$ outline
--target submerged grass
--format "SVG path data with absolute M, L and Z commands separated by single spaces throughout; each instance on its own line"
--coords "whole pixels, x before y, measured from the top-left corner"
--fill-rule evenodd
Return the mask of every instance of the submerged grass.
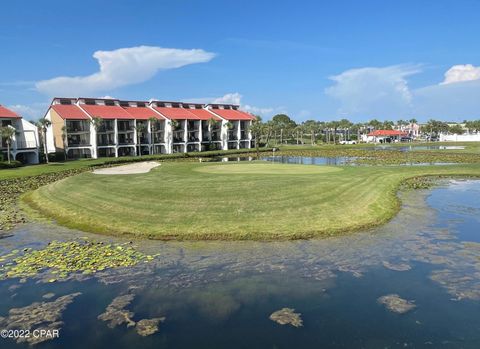
M 63 225 L 81 230 L 114 235 L 131 235 L 154 239 L 181 239 L 199 240 L 218 239 L 241 240 L 273 240 L 307 238 L 333 235 L 368 228 L 385 223 L 395 215 L 400 206 L 397 192 L 403 182 L 412 177 L 410 188 L 422 187 L 420 178 L 431 176 L 480 176 L 480 164 L 442 166 L 412 166 L 321 167 L 318 171 L 313 170 L 314 166 L 263 163 L 255 162 L 238 164 L 186 163 L 166 163 L 146 174 L 137 175 L 105 176 L 86 173 L 59 181 L 27 194 L 24 199 L 30 206 Z

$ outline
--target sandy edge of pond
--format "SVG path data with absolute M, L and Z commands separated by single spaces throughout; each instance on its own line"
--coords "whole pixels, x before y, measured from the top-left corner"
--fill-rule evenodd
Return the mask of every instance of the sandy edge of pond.
M 156 167 L 160 166 L 160 163 L 152 161 L 148 161 L 146 162 L 142 162 L 125 165 L 107 168 L 98 169 L 93 171 L 94 174 L 109 175 L 118 175 L 133 174 L 137 174 L 148 173 L 152 169 Z

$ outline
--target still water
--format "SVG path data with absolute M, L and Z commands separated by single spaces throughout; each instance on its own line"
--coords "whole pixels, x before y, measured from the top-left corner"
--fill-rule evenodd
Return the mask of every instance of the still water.
M 403 210 L 389 223 L 378 229 L 329 239 L 287 242 L 134 242 L 144 253 L 161 253 L 154 261 L 130 268 L 107 271 L 65 282 L 46 283 L 40 278 L 32 278 L 21 284 L 17 278 L 0 281 L 0 317 L 6 317 L 10 309 L 26 307 L 34 302 L 51 302 L 60 296 L 81 292 L 63 310 L 60 338 L 38 344 L 39 348 L 322 348 L 480 348 L 480 181 L 448 181 L 433 190 L 402 193 Z M 68 240 L 86 236 L 100 241 L 122 241 L 74 231 L 45 223 L 22 225 L 13 232 L 12 236 L 0 240 L 0 255 L 14 248 L 41 247 L 53 239 Z M 146 318 L 165 317 L 157 333 L 143 338 L 125 324 L 111 328 L 98 317 L 116 296 L 130 294 L 132 301 L 125 306 L 134 322 Z M 285 307 L 292 308 L 302 316 L 303 327 L 281 325 L 269 319 L 270 314 Z M 405 314 L 394 313 L 378 301 L 379 297 L 396 294 L 416 307 Z M 0 338 L 0 348 L 28 348 L 27 344 Z M 47 300 L 41 296 L 49 293 L 56 295 Z

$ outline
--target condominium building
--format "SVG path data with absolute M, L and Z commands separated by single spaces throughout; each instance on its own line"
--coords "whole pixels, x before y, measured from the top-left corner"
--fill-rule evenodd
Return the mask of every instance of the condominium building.
M 249 127 L 255 118 L 251 114 L 240 111 L 237 105 L 217 104 L 204 105 L 193 103 L 157 101 L 131 101 L 112 99 L 86 98 L 54 98 L 44 117 L 52 122 L 47 132 L 47 148 L 49 153 L 58 152 L 65 152 L 69 158 L 87 158 L 128 156 L 152 154 L 166 154 L 178 152 L 191 152 L 208 150 L 250 148 L 253 142 Z
M 37 127 L 21 117 L 21 116 L 1 105 L 0 106 L 0 127 L 10 127 L 16 130 L 12 138 L 10 146 L 10 153 L 11 159 L 23 162 L 24 163 L 34 164 L 39 162 L 39 141 Z M 5 160 L 7 157 L 8 148 L 6 139 L 2 139 L 0 134 L 0 150 Z

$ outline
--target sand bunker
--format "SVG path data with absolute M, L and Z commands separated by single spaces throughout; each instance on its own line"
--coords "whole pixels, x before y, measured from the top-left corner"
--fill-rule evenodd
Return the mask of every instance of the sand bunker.
M 160 166 L 160 163 L 151 161 L 147 162 L 142 162 L 125 165 L 108 168 L 99 169 L 93 171 L 94 174 L 111 175 L 137 174 L 147 173 L 153 168 Z

